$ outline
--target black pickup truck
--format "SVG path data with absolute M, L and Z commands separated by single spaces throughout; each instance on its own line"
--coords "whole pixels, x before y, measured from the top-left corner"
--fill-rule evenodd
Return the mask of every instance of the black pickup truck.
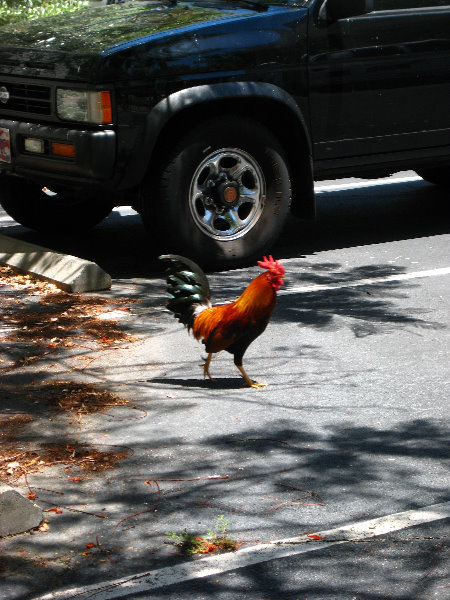
M 267 250 L 279 235 L 288 212 L 304 218 L 315 216 L 313 180 L 349 176 L 374 177 L 409 168 L 435 184 L 450 185 L 450 1 L 437 0 L 254 0 L 134 1 L 0 27 L 0 204 L 16 221 L 37 230 L 80 231 L 101 221 L 115 206 L 132 205 L 140 214 L 150 235 L 159 238 L 165 250 L 179 251 L 209 266 L 241 265 Z

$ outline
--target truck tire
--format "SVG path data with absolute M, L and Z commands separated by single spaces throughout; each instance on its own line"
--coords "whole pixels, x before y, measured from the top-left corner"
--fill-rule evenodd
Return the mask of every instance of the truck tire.
M 260 123 L 239 117 L 226 117 L 206 120 L 190 130 L 175 146 L 173 150 L 162 163 L 160 171 L 145 184 L 141 213 L 145 227 L 154 235 L 157 230 L 164 250 L 176 251 L 194 259 L 205 267 L 234 267 L 253 261 L 269 250 L 280 233 L 289 209 L 291 197 L 291 182 L 283 149 L 272 133 Z M 156 188 L 156 199 L 150 192 Z
M 439 167 L 424 169 L 416 171 L 418 175 L 427 181 L 433 184 L 446 188 L 450 188 L 450 165 L 445 167 Z
M 77 232 L 90 229 L 103 220 L 111 211 L 113 207 L 111 203 L 106 200 L 99 199 L 93 192 L 72 192 L 66 191 L 55 193 L 37 184 L 24 179 L 12 177 L 2 177 L 0 189 L 0 203 L 7 214 L 22 225 L 41 232 L 54 232 L 57 228 L 64 232 Z

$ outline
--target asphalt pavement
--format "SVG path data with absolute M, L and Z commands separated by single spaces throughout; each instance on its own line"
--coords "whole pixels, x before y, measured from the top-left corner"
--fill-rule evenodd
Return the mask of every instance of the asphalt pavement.
M 48 530 L 1 539 L 0 595 L 11 600 L 46 598 L 136 598 L 248 600 L 417 600 L 446 597 L 448 590 L 448 439 L 450 272 L 449 196 L 407 172 L 388 180 L 323 182 L 317 185 L 318 219 L 312 224 L 291 219 L 272 254 L 286 265 L 287 278 L 268 329 L 247 351 L 243 363 L 250 377 L 269 384 L 259 390 L 245 388 L 229 354 L 222 353 L 210 364 L 215 383 L 202 377 L 202 349 L 164 308 L 165 290 L 156 250 L 146 238 L 138 217 L 129 208 L 116 211 L 95 230 L 79 238 L 41 235 L 22 228 L 0 213 L 0 233 L 93 261 L 112 276 L 112 289 L 91 296 L 131 300 L 119 323 L 134 339 L 104 347 L 65 346 L 27 363 L 31 342 L 5 341 L 2 356 L 4 371 L 1 378 L 2 414 L 22 413 L 33 418 L 19 433 L 22 446 L 60 441 L 72 449 L 75 444 L 122 449 L 125 456 L 110 469 L 85 474 L 60 464 L 17 480 L 14 486 L 26 496 L 31 489 L 43 507 L 59 507 L 47 513 Z M 54 380 L 85 383 L 125 398 L 130 405 L 112 407 L 104 413 L 71 417 L 28 400 L 30 387 Z M 209 557 L 181 557 L 167 532 L 203 535 L 218 525 L 219 514 L 227 521 L 227 534 L 239 542 L 238 552 Z M 214 301 L 233 300 L 259 271 L 256 267 L 209 274 Z M 19 308 L 34 310 L 37 300 L 8 288 L 8 298 L 19 301 Z M 344 537 L 347 530 L 359 531 L 359 537 Z

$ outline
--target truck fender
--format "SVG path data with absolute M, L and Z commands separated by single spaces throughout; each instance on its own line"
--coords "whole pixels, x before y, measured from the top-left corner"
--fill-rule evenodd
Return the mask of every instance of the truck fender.
M 129 160 L 130 166 L 126 178 L 132 181 L 142 180 L 148 170 L 159 141 L 164 138 L 164 131 L 169 127 L 171 122 L 185 112 L 207 104 L 212 105 L 219 102 L 224 103 L 231 107 L 234 101 L 249 99 L 264 101 L 269 101 L 274 105 L 279 104 L 281 112 L 288 115 L 289 122 L 294 124 L 294 128 L 290 127 L 284 143 L 291 167 L 291 175 L 293 182 L 292 205 L 291 212 L 297 216 L 309 218 L 314 216 L 314 201 L 312 159 L 312 145 L 304 116 L 296 102 L 287 92 L 275 85 L 263 82 L 225 82 L 186 88 L 173 93 L 158 102 L 147 115 L 143 143 L 139 150 L 141 160 Z M 142 169 L 141 174 L 131 172 L 135 169 Z M 142 156 L 146 157 L 147 163 L 142 161 Z

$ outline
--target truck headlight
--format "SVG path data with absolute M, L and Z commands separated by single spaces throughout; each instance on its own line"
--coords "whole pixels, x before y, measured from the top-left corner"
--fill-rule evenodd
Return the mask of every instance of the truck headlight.
M 93 91 L 72 89 L 58 88 L 56 97 L 57 113 L 61 119 L 86 122 L 98 124 L 108 124 L 112 122 L 111 96 L 109 91 Z

